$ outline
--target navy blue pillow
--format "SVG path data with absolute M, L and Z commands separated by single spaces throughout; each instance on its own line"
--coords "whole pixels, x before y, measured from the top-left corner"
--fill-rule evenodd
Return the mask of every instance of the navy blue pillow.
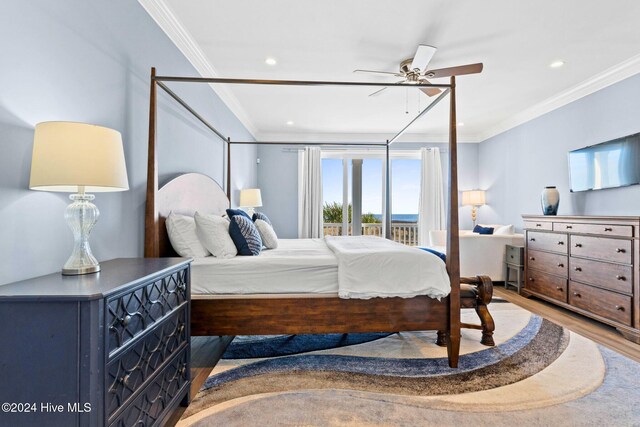
M 494 231 L 494 228 L 490 227 L 483 227 L 479 225 L 476 225 L 473 230 L 474 233 L 477 233 L 483 235 L 492 235 Z
M 251 218 L 247 213 L 240 209 L 226 209 L 226 213 L 229 218 L 230 218 L 237 215 L 243 216 L 250 220 L 251 220 Z
M 235 215 L 230 217 L 229 233 L 238 251 L 238 255 L 251 256 L 256 256 L 260 254 L 263 245 L 261 237 L 257 228 L 251 220 L 242 215 Z
M 419 248 L 419 249 L 429 252 L 437 256 L 444 262 L 446 262 L 446 255 L 443 253 L 430 248 L 420 247 Z
M 260 212 L 255 212 L 252 219 L 254 222 L 259 219 L 260 220 L 262 220 L 269 224 L 271 226 L 273 226 L 271 222 L 268 217 L 264 214 Z

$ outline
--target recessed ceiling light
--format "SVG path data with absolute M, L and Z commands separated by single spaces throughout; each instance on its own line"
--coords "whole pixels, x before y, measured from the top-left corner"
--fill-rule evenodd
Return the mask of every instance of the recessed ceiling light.
M 460 127 L 464 126 L 464 122 L 459 122 L 458 121 L 457 126 Z
M 269 57 L 265 59 L 265 63 L 268 65 L 273 66 L 277 64 L 277 62 L 275 58 Z
M 552 62 L 549 66 L 552 68 L 557 68 L 561 67 L 565 64 L 564 61 L 557 60 L 559 61 L 557 61 Z
M 295 123 L 294 122 L 290 120 L 285 123 L 290 126 L 291 126 Z

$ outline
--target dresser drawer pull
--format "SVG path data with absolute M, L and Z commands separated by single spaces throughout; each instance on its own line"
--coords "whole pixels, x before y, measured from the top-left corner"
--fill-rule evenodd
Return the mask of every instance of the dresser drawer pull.
M 535 241 L 535 238 L 530 238 L 530 241 Z
M 559 286 L 555 288 L 557 289 L 557 290 L 561 292 L 562 292 L 565 290 L 561 287 Z
M 557 245 L 558 244 L 559 245 L 563 245 L 566 243 L 563 241 L 558 241 Z
M 577 292 L 573 292 L 573 295 L 579 298 L 581 298 L 581 294 Z
M 580 248 L 581 246 L 582 248 L 582 244 L 580 243 L 576 243 L 575 246 L 576 247 Z
M 626 252 L 625 249 L 621 248 L 617 248 L 616 251 L 618 253 L 624 253 Z
M 619 311 L 623 311 L 623 312 L 625 311 L 625 307 L 617 305 L 616 304 L 615 309 Z
M 572 229 L 573 228 L 572 225 L 566 225 L 566 229 Z
M 129 386 L 130 374 L 126 374 L 120 378 L 120 381 L 123 385 L 128 386 Z
M 531 257 L 529 258 L 531 261 L 535 261 L 535 257 Z
M 542 227 L 542 224 L 538 223 L 537 222 L 536 227 Z
M 529 278 L 529 281 L 533 282 L 536 280 L 533 278 Z
M 582 268 L 580 267 L 574 267 L 574 270 L 578 272 L 582 271 Z
M 557 266 L 562 268 L 563 266 L 564 268 L 564 264 L 562 263 L 558 263 Z
M 120 321 L 121 325 L 125 327 L 129 324 L 131 320 L 131 316 L 129 315 L 127 315 L 120 319 Z
M 605 232 L 612 232 L 613 230 L 612 228 L 606 227 L 604 229 Z
M 616 279 L 620 281 L 626 281 L 626 277 L 621 275 L 616 275 Z

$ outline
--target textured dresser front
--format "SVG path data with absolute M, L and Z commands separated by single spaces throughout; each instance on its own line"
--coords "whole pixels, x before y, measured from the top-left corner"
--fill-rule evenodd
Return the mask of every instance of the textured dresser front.
M 532 216 L 523 216 L 526 234 L 525 259 L 525 295 L 533 295 L 616 327 L 628 339 L 640 343 L 639 259 L 639 247 L 640 217 L 576 217 Z
M 190 344 L 189 339 L 189 268 L 186 267 L 106 298 L 105 304 L 107 330 L 105 347 L 108 351 L 107 356 L 105 406 L 109 425 L 119 426 L 156 425 L 179 403 L 188 401 Z
M 15 412 L 0 412 L 0 426 L 31 426 L 38 425 L 50 427 L 91 426 L 160 426 L 179 404 L 188 402 L 190 379 L 190 260 L 179 258 L 158 258 L 154 259 L 118 259 L 101 263 L 101 273 L 81 276 L 63 276 L 58 273 L 0 286 L 0 402 L 15 402 Z

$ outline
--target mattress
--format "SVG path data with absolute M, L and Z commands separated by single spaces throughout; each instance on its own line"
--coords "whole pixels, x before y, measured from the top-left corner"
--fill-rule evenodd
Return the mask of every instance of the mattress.
M 193 297 L 235 294 L 245 295 L 250 294 L 317 294 L 338 295 L 338 261 L 335 255 L 327 246 L 323 239 L 278 239 L 278 249 L 263 250 L 259 256 L 238 256 L 228 259 L 223 259 L 212 257 L 198 258 L 193 261 L 191 268 L 191 293 Z

